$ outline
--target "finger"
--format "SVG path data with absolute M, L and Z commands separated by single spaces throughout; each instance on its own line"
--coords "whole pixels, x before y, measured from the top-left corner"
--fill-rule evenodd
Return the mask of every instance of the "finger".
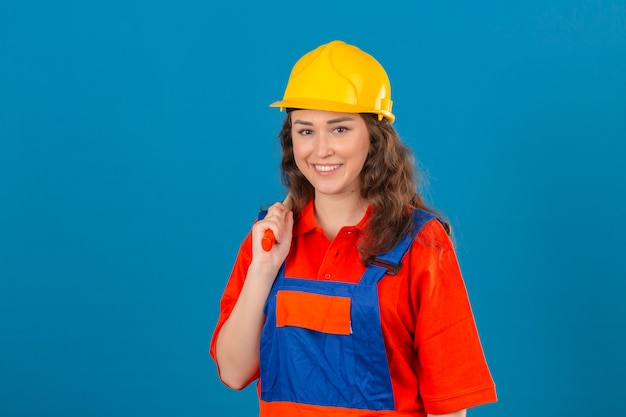
M 290 242 L 291 240 L 293 225 L 294 221 L 293 216 L 293 211 L 287 211 L 283 219 L 282 218 L 282 223 L 280 228 L 278 234 L 275 233 L 275 239 L 276 243 Z
M 287 210 L 283 204 L 279 202 L 277 202 L 268 208 L 266 216 L 267 219 L 268 217 L 269 216 L 278 216 L 283 217 Z

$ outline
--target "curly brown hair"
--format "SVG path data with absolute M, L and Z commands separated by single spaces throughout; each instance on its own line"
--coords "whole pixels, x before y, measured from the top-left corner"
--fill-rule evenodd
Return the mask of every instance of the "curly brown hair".
M 360 175 L 361 183 L 361 196 L 368 201 L 372 208 L 372 215 L 367 223 L 359 245 L 361 260 L 365 263 L 372 256 L 383 254 L 394 248 L 405 233 L 413 227 L 412 208 L 420 208 L 440 215 L 427 205 L 417 190 L 418 173 L 411 150 L 403 143 L 389 121 L 385 119 L 379 121 L 376 114 L 361 114 L 369 131 L 370 145 L 367 158 Z M 293 152 L 291 120 L 289 111 L 279 134 L 282 148 L 281 177 L 283 183 L 291 193 L 294 203 L 292 208 L 297 216 L 310 199 L 314 197 L 315 190 L 296 165 Z

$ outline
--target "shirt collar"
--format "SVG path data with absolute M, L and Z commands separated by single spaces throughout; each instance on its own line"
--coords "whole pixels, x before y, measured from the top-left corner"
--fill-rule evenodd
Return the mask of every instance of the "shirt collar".
M 319 228 L 315 221 L 314 210 L 314 199 L 310 199 L 300 213 L 296 222 L 295 223 L 293 231 L 293 237 L 298 236 Z M 371 216 L 372 212 L 371 206 L 368 206 L 365 214 L 358 224 L 347 227 L 352 227 L 361 231 L 365 228 L 365 225 Z

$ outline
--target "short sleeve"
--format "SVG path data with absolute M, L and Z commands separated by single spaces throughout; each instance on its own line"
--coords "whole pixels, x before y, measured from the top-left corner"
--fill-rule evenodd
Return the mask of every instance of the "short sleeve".
M 415 314 L 414 348 L 417 353 L 416 370 L 420 386 L 419 390 L 427 412 L 433 414 L 442 414 L 496 401 L 495 385 L 489 371 L 480 341 L 466 289 L 452 243 L 442 226 L 436 219 L 427 223 L 417 236 L 410 253 L 410 265 L 412 278 Z

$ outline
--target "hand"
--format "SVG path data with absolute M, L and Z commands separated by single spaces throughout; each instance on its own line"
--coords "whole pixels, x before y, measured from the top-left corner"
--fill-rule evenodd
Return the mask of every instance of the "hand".
M 268 209 L 267 214 L 264 219 L 257 222 L 252 229 L 252 241 L 253 257 L 252 262 L 261 265 L 272 266 L 277 270 L 284 261 L 288 254 L 291 244 L 293 224 L 293 212 L 289 210 L 281 203 L 276 203 Z M 271 230 L 275 237 L 276 241 L 271 250 L 265 251 L 262 247 L 262 240 L 267 230 Z

